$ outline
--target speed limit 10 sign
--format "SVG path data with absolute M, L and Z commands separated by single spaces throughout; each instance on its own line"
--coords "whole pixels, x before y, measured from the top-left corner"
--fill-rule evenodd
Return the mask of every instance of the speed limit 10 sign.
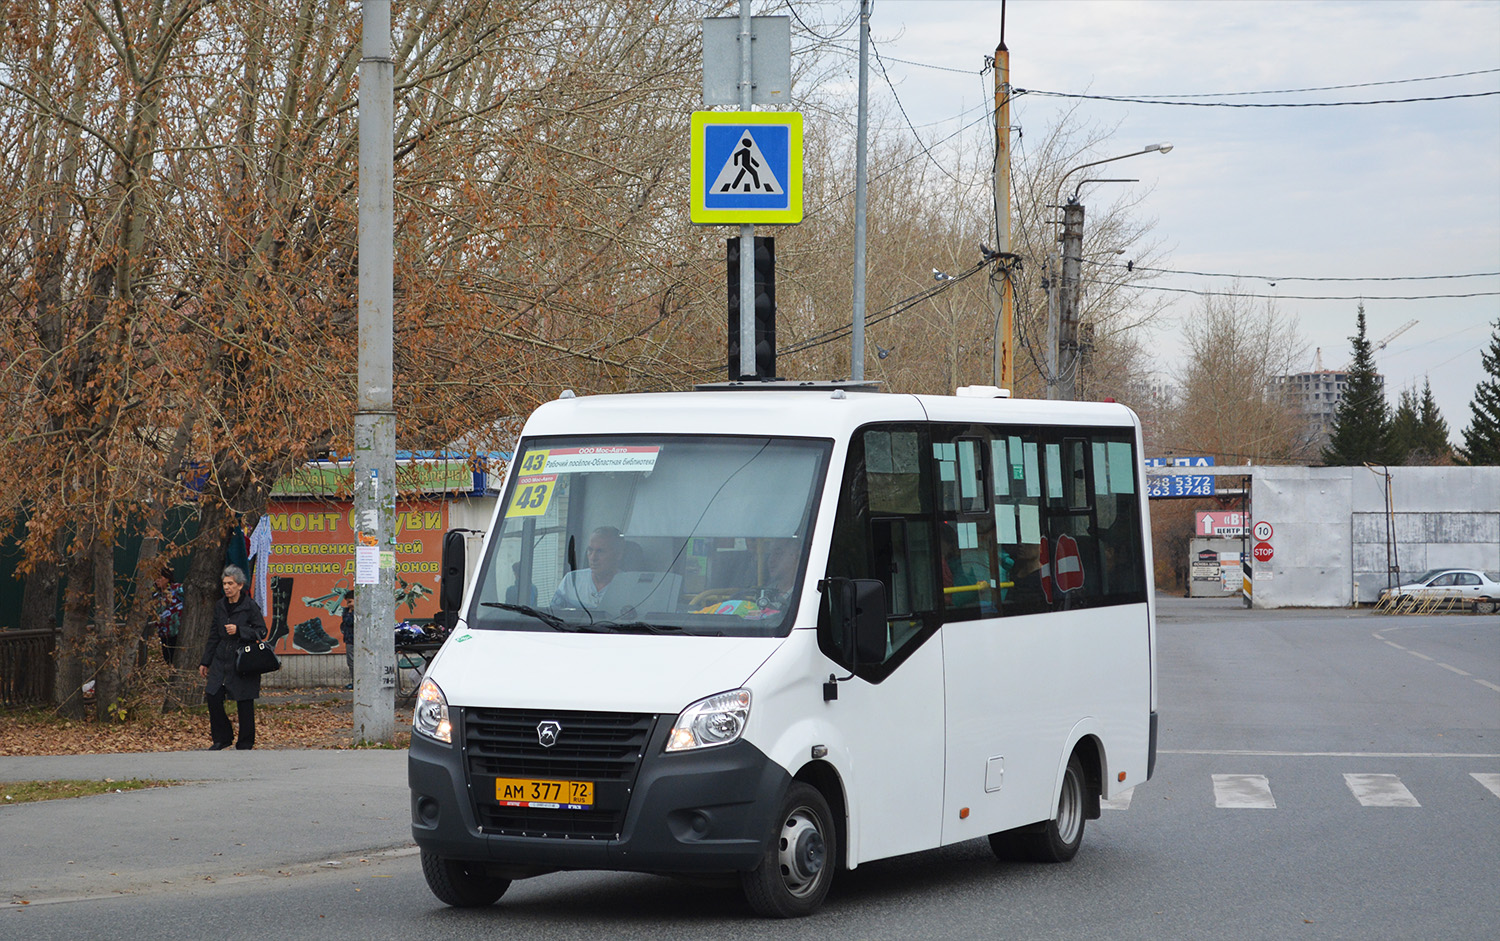
M 1263 521 L 1255 522 L 1252 532 L 1255 539 L 1263 542 L 1271 539 L 1273 535 L 1273 528 L 1270 523 Z

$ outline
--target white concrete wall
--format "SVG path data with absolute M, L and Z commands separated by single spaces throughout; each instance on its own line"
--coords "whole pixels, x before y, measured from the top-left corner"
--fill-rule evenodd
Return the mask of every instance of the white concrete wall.
M 1373 602 L 1388 583 L 1388 530 L 1384 476 L 1367 468 L 1317 468 L 1271 466 L 1254 468 L 1251 503 L 1253 521 L 1271 523 L 1274 555 L 1269 563 L 1253 563 L 1254 607 L 1333 606 Z M 1393 511 L 1389 524 L 1395 559 L 1405 580 L 1435 566 L 1457 566 L 1500 572 L 1500 467 L 1392 467 Z

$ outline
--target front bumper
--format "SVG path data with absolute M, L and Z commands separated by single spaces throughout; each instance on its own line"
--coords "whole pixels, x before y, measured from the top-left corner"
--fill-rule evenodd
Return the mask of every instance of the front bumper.
M 485 781 L 469 773 L 461 745 L 447 745 L 413 733 L 408 764 L 413 838 L 423 850 L 445 858 L 481 861 L 513 877 L 561 869 L 580 869 L 655 872 L 725 872 L 751 869 L 758 865 L 774 829 L 775 817 L 791 780 L 788 772 L 746 741 L 670 756 L 662 750 L 674 717 L 657 717 L 632 783 L 625 790 L 625 810 L 618 834 L 606 836 L 532 835 L 493 832 L 479 825 L 475 801 L 486 802 Z

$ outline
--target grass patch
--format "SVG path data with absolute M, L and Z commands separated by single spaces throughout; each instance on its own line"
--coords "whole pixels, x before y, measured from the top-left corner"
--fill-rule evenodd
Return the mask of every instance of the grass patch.
M 40 801 L 72 798 L 171 786 L 180 782 L 169 780 L 147 780 L 131 779 L 120 781 L 105 778 L 101 780 L 68 780 L 0 782 L 0 806 Z

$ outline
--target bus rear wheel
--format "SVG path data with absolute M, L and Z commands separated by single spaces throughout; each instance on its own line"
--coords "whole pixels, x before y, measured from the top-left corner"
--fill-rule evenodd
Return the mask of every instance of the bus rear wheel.
M 422 869 L 429 888 L 440 901 L 454 907 L 483 907 L 491 905 L 507 891 L 511 880 L 489 876 L 485 873 L 482 864 L 444 858 L 424 850 L 420 853 Z
M 989 835 L 989 841 L 993 852 L 999 859 L 1046 863 L 1066 862 L 1075 857 L 1081 845 L 1085 826 L 1087 784 L 1079 758 L 1075 755 L 1070 758 L 1064 774 L 1057 805 L 1057 813 L 1053 819 L 1029 826 Z
M 816 788 L 799 781 L 792 784 L 783 800 L 781 812 L 777 819 L 777 830 L 758 867 L 741 875 L 742 888 L 752 910 L 764 917 L 791 918 L 809 915 L 822 905 L 831 884 L 837 860 L 837 836 L 827 802 Z

